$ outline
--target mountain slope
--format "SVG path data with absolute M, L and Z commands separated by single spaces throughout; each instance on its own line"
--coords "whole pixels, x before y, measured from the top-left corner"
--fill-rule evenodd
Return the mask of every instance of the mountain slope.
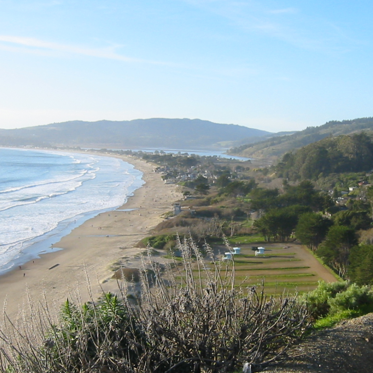
M 153 119 L 140 119 L 129 121 L 108 121 L 104 120 L 95 122 L 75 121 L 11 130 L 0 130 L 0 145 L 45 145 L 58 146 L 109 147 L 133 148 L 156 147 L 183 149 L 204 148 L 220 148 L 243 138 L 258 138 L 271 134 L 268 132 L 236 125 L 221 124 L 195 119 L 172 119 L 157 118 Z
M 373 131 L 373 118 L 359 118 L 359 119 L 339 121 L 331 121 L 319 127 L 309 127 L 306 129 L 290 135 L 274 137 L 254 144 L 248 144 L 233 148 L 229 152 L 229 154 L 242 155 L 242 156 L 258 158 L 263 157 L 278 157 L 286 153 L 315 142 L 330 136 L 346 135 L 364 131 L 369 132 Z

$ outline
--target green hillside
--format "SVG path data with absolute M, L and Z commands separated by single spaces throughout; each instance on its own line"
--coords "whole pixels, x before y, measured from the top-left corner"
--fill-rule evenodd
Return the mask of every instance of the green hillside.
M 240 155 L 247 157 L 260 158 L 275 157 L 279 157 L 286 153 L 323 139 L 332 136 L 346 135 L 364 131 L 369 132 L 373 131 L 373 117 L 368 118 L 361 118 L 352 120 L 336 121 L 331 121 L 319 127 L 309 127 L 305 130 L 294 133 L 294 134 L 270 138 L 260 142 L 252 144 L 247 144 L 233 148 L 229 152 L 229 154 Z
M 372 134 L 358 133 L 358 134 L 338 136 L 339 137 L 329 137 L 301 148 L 294 152 L 286 153 L 282 159 L 275 168 L 278 176 L 292 180 L 303 179 L 316 180 L 321 177 L 324 177 L 332 173 L 344 173 L 370 171 L 373 167 L 373 145 Z

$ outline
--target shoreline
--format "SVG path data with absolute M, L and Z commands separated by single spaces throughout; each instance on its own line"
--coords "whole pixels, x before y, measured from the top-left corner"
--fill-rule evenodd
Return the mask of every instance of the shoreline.
M 117 281 L 111 279 L 113 272 L 109 267 L 121 259 L 131 265 L 131 258 L 143 250 L 135 247 L 138 241 L 147 236 L 150 230 L 162 221 L 162 214 L 172 209 L 172 203 L 181 198 L 181 194 L 176 192 L 176 185 L 164 184 L 159 174 L 153 172 L 154 166 L 142 160 L 133 158 L 129 156 L 116 156 L 124 161 L 129 163 L 143 173 L 142 177 L 144 184 L 128 197 L 126 203 L 114 210 L 103 212 L 79 225 L 52 246 L 61 251 L 47 253 L 22 265 L 21 269 L 17 268 L 0 276 L 0 302 L 6 310 L 7 315 L 11 317 L 15 316 L 27 306 L 27 297 L 31 298 L 33 303 L 43 302 L 44 297 L 51 304 L 59 308 L 67 298 L 71 299 L 75 296 L 79 303 L 95 299 L 105 291 L 111 291 L 118 290 Z M 114 156 L 107 154 L 94 152 L 95 155 L 106 156 Z
M 90 211 L 83 211 L 74 216 L 67 217 L 67 218 L 58 222 L 55 228 L 40 235 L 26 240 L 26 247 L 19 252 L 18 255 L 11 259 L 7 264 L 0 268 L 0 276 L 1 276 L 35 259 L 39 259 L 41 255 L 52 252 L 55 252 L 63 249 L 57 247 L 56 243 L 60 241 L 63 237 L 71 233 L 73 229 L 77 228 L 86 221 L 91 219 L 102 213 L 113 211 L 122 207 L 126 204 L 129 198 L 133 196 L 134 192 L 145 184 L 143 177 L 143 173 L 128 162 L 123 161 L 131 166 L 129 170 L 130 172 L 135 178 L 132 184 L 128 187 L 127 192 L 123 193 L 125 197 L 120 204 L 115 205 Z M 120 196 L 121 190 L 117 190 L 116 196 Z M 100 154 L 96 154 L 97 157 L 105 157 Z M 133 174 L 131 170 L 135 171 L 136 175 Z

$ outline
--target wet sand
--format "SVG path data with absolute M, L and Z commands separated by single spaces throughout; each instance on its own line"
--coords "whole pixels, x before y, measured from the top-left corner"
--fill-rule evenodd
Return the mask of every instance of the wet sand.
M 138 159 L 127 157 L 119 157 L 134 165 L 136 169 L 142 171 L 145 185 L 137 190 L 124 206 L 110 212 L 103 213 L 87 221 L 52 246 L 63 250 L 42 255 L 40 259 L 36 259 L 0 277 L 0 305 L 6 304 L 5 308 L 8 315 L 12 317 L 16 316 L 19 312 L 28 308 L 28 297 L 35 304 L 42 302 L 46 299 L 49 305 L 59 308 L 66 299 L 75 298 L 82 302 L 97 298 L 103 291 L 114 291 L 117 287 L 116 281 L 111 279 L 113 264 L 122 258 L 130 258 L 143 250 L 134 247 L 141 239 L 149 235 L 150 230 L 163 220 L 162 214 L 172 210 L 172 204 L 183 196 L 176 191 L 176 185 L 165 184 L 158 173 L 152 172 L 155 166 Z

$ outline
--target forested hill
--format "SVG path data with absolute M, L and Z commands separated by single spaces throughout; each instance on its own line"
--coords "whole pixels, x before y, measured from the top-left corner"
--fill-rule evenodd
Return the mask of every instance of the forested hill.
M 321 126 L 315 127 L 308 127 L 307 129 L 285 136 L 272 137 L 263 141 L 252 144 L 248 144 L 233 148 L 228 152 L 231 154 L 239 155 L 256 158 L 267 157 L 277 157 L 281 156 L 287 152 L 294 150 L 315 142 L 327 137 L 332 136 L 346 135 L 363 131 L 369 132 L 373 131 L 373 117 L 368 118 L 361 118 L 352 120 L 336 121 L 331 121 Z
M 365 133 L 341 136 L 333 138 L 330 137 L 308 145 L 292 153 L 290 152 L 285 154 L 281 162 L 279 162 L 276 167 L 277 176 L 287 178 L 290 180 L 305 179 L 316 180 L 320 177 L 335 173 L 355 172 L 370 171 L 373 167 L 373 140 L 372 136 Z
M 171 119 L 158 118 L 154 119 L 141 119 L 129 121 L 100 121 L 94 122 L 74 121 L 10 130 L 0 130 L 0 145 L 9 146 L 31 145 L 36 146 L 70 146 L 124 148 L 141 148 L 152 147 L 180 149 L 215 148 L 229 147 L 236 141 L 247 139 L 247 142 L 270 135 L 269 132 L 231 124 L 221 124 L 195 119 Z

